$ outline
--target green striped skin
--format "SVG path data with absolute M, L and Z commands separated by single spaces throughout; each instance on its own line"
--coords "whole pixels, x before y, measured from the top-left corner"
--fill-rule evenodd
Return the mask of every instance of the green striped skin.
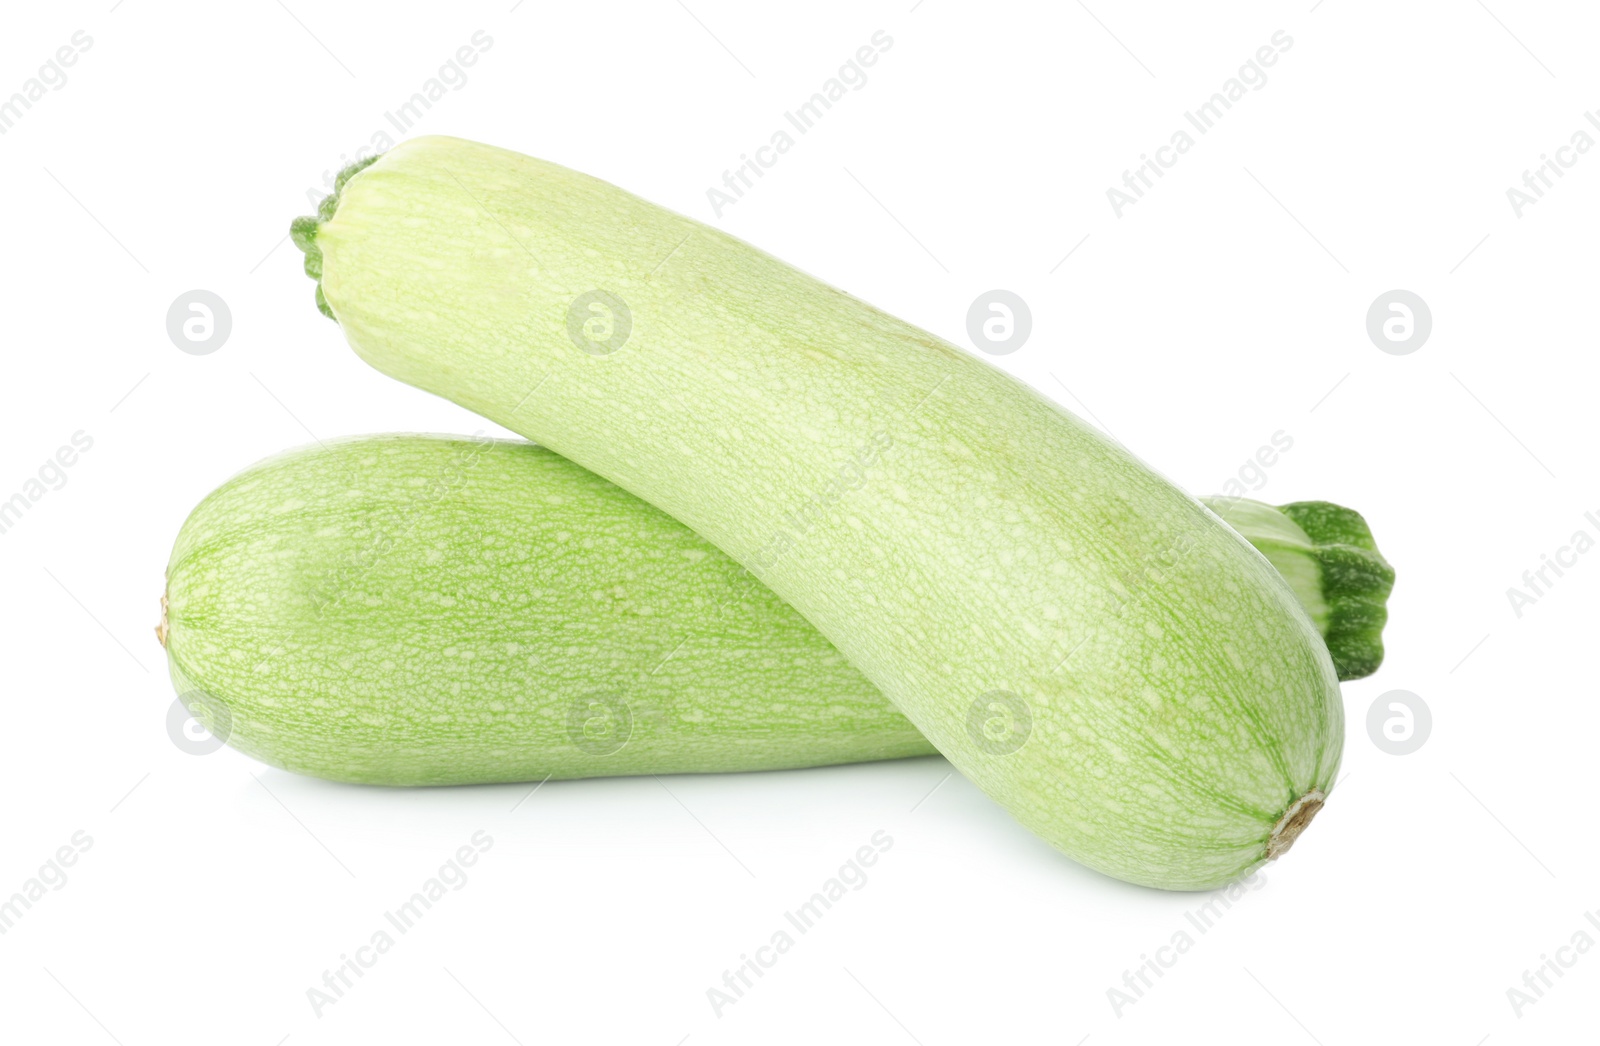
M 1345 728 L 1334 668 L 1310 620 L 1271 565 L 1213 515 L 1110 441 L 1011 377 L 720 232 L 652 205 L 603 182 L 531 158 L 459 140 L 428 137 L 405 142 L 347 181 L 331 216 L 296 236 L 318 248 L 321 292 L 354 349 L 378 370 L 461 403 L 585 466 L 673 515 L 749 568 L 835 644 L 962 772 L 1039 836 L 1083 863 L 1128 881 L 1175 889 L 1212 889 L 1265 861 L 1277 825 L 1296 802 L 1331 790 Z
M 605 481 L 536 445 L 380 435 L 294 451 L 252 467 L 209 495 L 184 523 L 168 568 L 166 645 L 174 684 L 192 710 L 235 747 L 273 766 L 335 780 L 397 785 L 517 781 L 604 775 L 770 769 L 930 754 L 933 747 L 800 616 L 694 532 Z

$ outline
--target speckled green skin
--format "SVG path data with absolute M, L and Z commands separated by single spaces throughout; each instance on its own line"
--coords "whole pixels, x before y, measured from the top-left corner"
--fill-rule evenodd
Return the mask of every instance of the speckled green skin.
M 805 620 L 712 545 L 665 514 L 544 448 L 531 444 L 392 433 L 295 450 L 247 469 L 206 499 L 181 529 L 170 571 L 167 640 L 173 676 L 192 711 L 238 748 L 278 766 L 337 780 L 379 784 L 459 784 L 596 775 L 747 770 L 932 754 L 935 748 Z M 1268 505 L 1233 502 L 1230 522 L 1277 563 L 1295 555 L 1317 571 L 1305 533 Z M 1298 598 L 1324 605 L 1316 576 Z M 591 700 L 596 690 L 623 703 Z
M 1214 888 L 1263 861 L 1274 825 L 1301 795 L 1331 789 L 1342 749 L 1343 717 L 1334 669 L 1311 623 L 1268 562 L 1200 505 L 1071 415 L 991 366 L 725 235 L 597 180 L 535 159 L 459 140 L 431 137 L 408 140 L 347 181 L 335 213 L 315 229 L 324 298 L 358 354 L 391 376 L 448 397 L 551 448 L 672 514 L 747 566 L 821 631 L 968 777 L 1042 838 L 1083 863 L 1128 881 L 1175 889 Z M 569 309 L 596 289 L 626 303 L 632 331 L 618 350 L 596 356 L 569 330 Z
M 380 435 L 298 450 L 254 466 L 219 488 L 194 510 L 179 534 L 168 570 L 167 651 L 174 684 L 195 712 L 237 748 L 269 764 L 330 779 L 393 785 L 520 781 L 604 775 L 770 769 L 929 754 L 933 747 L 804 619 L 703 539 L 664 514 L 544 448 L 526 444 Z

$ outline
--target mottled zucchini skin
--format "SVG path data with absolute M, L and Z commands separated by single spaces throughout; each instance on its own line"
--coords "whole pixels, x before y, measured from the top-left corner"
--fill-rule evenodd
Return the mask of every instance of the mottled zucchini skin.
M 334 207 L 313 228 L 323 300 L 357 353 L 383 373 L 458 402 L 614 482 L 705 536 L 806 617 L 963 773 L 1031 830 L 1076 860 L 1124 880 L 1172 889 L 1207 889 L 1229 881 L 1280 851 L 1287 819 L 1319 809 L 1337 774 L 1345 728 L 1335 669 L 1318 633 L 1282 577 L 1235 532 L 1116 443 L 990 364 L 714 229 L 558 165 L 459 139 L 420 137 L 402 143 L 347 180 Z
M 531 444 L 403 435 L 358 438 L 290 452 L 243 471 L 206 498 L 183 525 L 168 568 L 166 645 L 173 682 L 189 707 L 235 747 L 273 766 L 335 780 L 390 785 L 483 783 L 608 775 L 773 769 L 929 754 L 934 748 L 804 619 L 702 538 L 669 517 L 551 452 Z

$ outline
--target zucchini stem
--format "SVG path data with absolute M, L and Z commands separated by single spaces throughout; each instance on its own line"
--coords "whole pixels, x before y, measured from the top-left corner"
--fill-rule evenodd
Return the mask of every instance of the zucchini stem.
M 380 154 L 348 164 L 336 177 L 333 191 L 321 201 L 316 216 L 302 216 L 293 220 L 290 231 L 291 239 L 305 255 L 304 270 L 316 283 L 316 303 L 319 311 L 329 318 L 337 320 L 323 293 L 321 282 L 323 259 L 321 247 L 316 243 L 316 236 L 321 224 L 332 218 L 338 207 L 342 190 L 351 178 L 379 158 Z

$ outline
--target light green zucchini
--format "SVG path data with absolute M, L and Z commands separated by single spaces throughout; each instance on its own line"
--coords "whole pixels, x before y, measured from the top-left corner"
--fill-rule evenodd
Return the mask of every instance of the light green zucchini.
M 447 397 L 537 441 L 673 515 L 750 569 L 826 637 L 969 778 L 1039 836 L 1085 864 L 1131 882 L 1176 889 L 1214 888 L 1286 849 L 1325 801 L 1338 769 L 1345 723 L 1334 668 L 1313 624 L 1267 561 L 1209 511 L 1094 430 L 1000 370 L 717 231 L 594 179 L 529 157 L 452 138 L 408 140 L 346 179 L 318 216 L 292 229 L 326 306 L 360 356 L 389 375 Z
M 542 447 L 526 443 L 416 435 L 384 435 L 335 441 L 290 452 L 252 466 L 207 497 L 184 524 L 170 560 L 161 634 L 175 685 L 191 711 L 233 746 L 274 766 L 335 780 L 394 785 L 485 783 L 605 775 L 771 769 L 931 754 L 936 750 L 801 617 L 715 547 L 660 511 Z M 1280 553 L 1305 585 L 1298 598 L 1325 608 L 1312 545 L 1305 554 Z M 1264 504 L 1244 524 L 1246 537 L 1284 544 L 1286 517 Z
M 330 442 L 268 459 L 231 479 L 201 502 L 183 525 L 169 561 L 162 634 L 175 687 L 195 716 L 232 746 L 275 767 L 335 780 L 395 785 L 500 782 L 610 775 L 771 769 L 930 754 L 933 748 L 825 639 L 767 589 L 693 531 L 613 485 L 542 448 L 527 444 L 417 436 L 377 436 Z

